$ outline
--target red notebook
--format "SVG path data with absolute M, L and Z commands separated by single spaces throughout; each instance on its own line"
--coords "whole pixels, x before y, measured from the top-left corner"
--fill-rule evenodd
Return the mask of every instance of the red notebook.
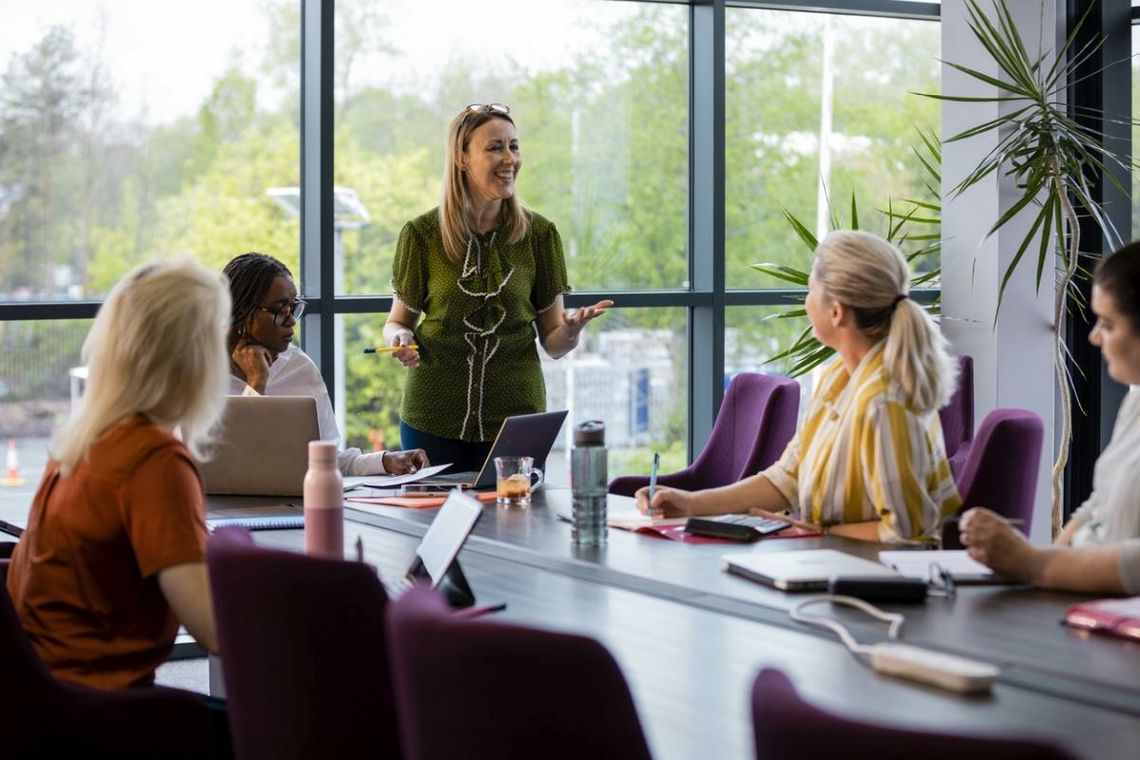
M 1140 596 L 1123 599 L 1104 599 L 1074 605 L 1068 609 L 1064 622 L 1070 626 L 1140 641 Z

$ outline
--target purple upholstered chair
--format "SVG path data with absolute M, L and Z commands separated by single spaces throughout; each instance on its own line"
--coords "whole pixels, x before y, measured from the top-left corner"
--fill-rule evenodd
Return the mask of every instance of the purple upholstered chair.
M 535 630 L 488 620 L 465 620 L 452 617 L 445 602 L 434 591 L 418 586 L 390 605 L 388 620 L 396 696 L 405 756 L 409 760 L 505 760 L 542 759 L 647 760 L 650 756 L 626 682 L 608 650 L 591 638 Z
M 795 431 L 800 393 L 799 383 L 785 378 L 758 373 L 741 372 L 731 380 L 707 443 L 702 452 L 690 466 L 676 472 L 658 476 L 658 484 L 688 490 L 716 487 L 730 484 L 762 470 L 778 459 Z M 620 476 L 611 481 L 608 488 L 610 493 L 631 496 L 640 488 L 648 484 L 648 476 Z
M 965 355 L 957 356 L 959 373 L 957 387 L 947 406 L 939 411 L 946 451 L 952 474 L 956 480 L 961 476 L 974 436 L 974 396 L 973 363 L 972 357 Z
M 228 738 L 216 736 L 209 709 L 197 694 L 162 687 L 101 691 L 68 684 L 55 679 L 36 653 L 25 635 L 5 585 L 0 584 L 0 709 L 8 728 L 0 741 L 0 756 L 15 758 L 48 757 L 89 758 L 219 758 L 219 748 L 228 745 Z
M 958 489 L 963 501 L 963 511 L 976 506 L 983 506 L 1006 517 L 1023 521 L 1022 530 L 1028 534 L 1031 528 L 1038 473 L 1043 441 L 1043 426 L 1039 417 L 1032 412 L 1018 409 L 1000 408 L 989 413 L 983 421 L 970 448 L 969 455 L 957 480 Z M 949 524 L 943 533 L 943 546 L 949 548 L 960 547 L 957 525 Z
M 227 528 L 216 531 L 209 539 L 207 557 L 234 750 L 238 760 L 338 757 L 399 758 L 400 752 L 389 669 L 384 622 L 388 600 L 380 581 L 368 565 L 255 547 L 245 529 Z
M 1071 754 L 1038 740 L 997 738 L 909 730 L 865 723 L 835 716 L 803 701 L 789 680 L 779 671 L 764 668 L 755 679 L 752 692 L 753 725 L 757 760 L 814 760 L 818 758 L 841 757 L 847 760 L 881 760 L 885 758 L 920 758 L 924 760 L 1011 760 L 1074 760 Z

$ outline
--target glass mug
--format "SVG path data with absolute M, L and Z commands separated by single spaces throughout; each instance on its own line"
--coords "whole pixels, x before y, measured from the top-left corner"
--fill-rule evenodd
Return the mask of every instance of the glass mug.
M 529 506 L 531 502 L 531 491 L 543 482 L 543 474 L 541 470 L 533 467 L 533 457 L 496 457 L 494 461 L 497 476 L 496 503 L 505 506 Z

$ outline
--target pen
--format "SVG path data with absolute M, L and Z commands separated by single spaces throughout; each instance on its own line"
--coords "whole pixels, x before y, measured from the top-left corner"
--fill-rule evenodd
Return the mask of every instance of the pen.
M 1024 526 L 1025 522 L 1024 519 L 1018 518 L 1009 518 L 1001 517 L 1002 521 L 1009 525 L 1019 527 Z M 952 516 L 943 521 L 945 525 L 960 523 L 961 518 L 960 516 Z
M 659 453 L 655 451 L 653 458 L 649 482 L 648 489 L 648 499 L 651 505 L 651 503 L 655 493 L 659 468 L 660 458 Z
M 364 557 L 362 537 L 358 534 L 355 544 L 356 562 L 364 562 Z
M 396 346 L 390 346 L 368 347 L 364 348 L 363 353 L 367 354 L 378 353 L 389 353 L 397 351 L 404 348 L 414 349 L 418 349 L 418 344 L 406 344 L 408 345 Z

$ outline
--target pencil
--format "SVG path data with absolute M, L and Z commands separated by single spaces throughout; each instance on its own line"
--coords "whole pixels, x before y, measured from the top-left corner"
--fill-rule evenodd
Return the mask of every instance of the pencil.
M 401 346 L 392 346 L 370 347 L 363 348 L 363 353 L 367 354 L 378 353 L 389 353 L 397 351 L 404 348 L 414 349 L 418 349 L 418 344 L 408 344 Z

